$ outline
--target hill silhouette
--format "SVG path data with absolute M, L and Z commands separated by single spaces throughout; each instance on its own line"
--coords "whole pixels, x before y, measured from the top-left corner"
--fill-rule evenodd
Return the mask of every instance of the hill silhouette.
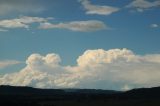
M 128 91 L 124 92 L 118 91 L 109 90 L 91 89 L 40 89 L 29 87 L 24 87 L 6 86 L 0 86 L 0 105 L 3 106 L 52 106 L 120 106 L 118 105 L 127 106 L 160 106 L 160 87 L 135 89 Z

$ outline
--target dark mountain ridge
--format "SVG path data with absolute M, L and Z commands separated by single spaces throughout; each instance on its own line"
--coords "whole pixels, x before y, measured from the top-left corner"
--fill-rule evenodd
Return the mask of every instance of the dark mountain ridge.
M 107 106 L 105 105 L 112 106 L 117 106 L 121 105 L 126 106 L 160 106 L 160 87 L 146 88 L 135 89 L 128 91 L 123 92 L 121 91 L 106 90 L 94 89 L 40 89 L 29 87 L 23 87 L 5 86 L 0 86 L 0 105 L 5 106 L 10 106 L 14 105 L 19 106 L 65 106 L 99 106 L 97 105 L 103 106 Z
M 42 95 L 46 95 L 61 94 L 66 94 L 75 93 L 80 94 L 78 93 L 85 94 L 112 94 L 119 93 L 119 91 L 109 90 L 93 89 L 42 89 L 29 87 L 21 86 L 6 86 L 2 85 L 1 87 L 0 85 L 0 94 L 4 94 L 13 95 L 13 94 L 17 95 L 21 94 L 19 95 L 23 94 L 27 95 L 27 94 Z

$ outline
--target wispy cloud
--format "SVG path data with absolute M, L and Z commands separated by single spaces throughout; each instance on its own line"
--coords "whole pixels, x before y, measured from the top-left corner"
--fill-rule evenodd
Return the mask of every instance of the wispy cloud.
M 94 88 L 124 90 L 141 87 L 151 87 L 160 85 L 160 54 L 138 55 L 134 54 L 131 50 L 125 49 L 114 49 L 108 50 L 99 49 L 95 50 L 86 50 L 77 60 L 77 65 L 73 66 L 67 65 L 69 66 L 64 66 L 60 65 L 61 59 L 59 55 L 54 53 L 43 56 L 39 54 L 34 54 L 30 55 L 26 61 L 26 67 L 19 71 L 20 72 L 10 73 L 0 76 L 0 85 L 11 85 L 26 86 L 30 86 L 42 88 L 64 88 L 68 87 L 83 88 Z
M 0 15 L 5 15 L 11 13 L 18 13 L 16 12 L 21 13 L 35 13 L 40 12 L 45 10 L 45 7 L 42 5 L 41 4 L 39 0 L 0 0 Z
M 30 28 L 30 27 L 33 23 L 37 23 L 41 24 L 37 27 L 40 29 L 67 29 L 73 31 L 85 32 L 96 31 L 105 29 L 109 28 L 108 29 L 110 28 L 108 27 L 101 21 L 95 20 L 79 21 L 74 21 L 63 23 L 54 24 L 50 23 L 49 19 L 50 20 L 54 18 L 50 17 L 46 18 L 38 17 L 33 17 L 25 16 L 21 16 L 21 17 L 13 19 L 10 19 L 0 20 L 0 29 L 1 29 L 0 31 L 8 31 L 9 29 L 26 28 L 26 29 Z
M 152 2 L 145 0 L 134 0 L 134 1 L 127 5 L 126 7 L 129 8 L 133 8 L 134 10 L 134 8 L 139 12 L 143 12 L 143 11 L 151 8 L 160 6 L 160 1 L 158 0 Z
M 22 63 L 22 62 L 15 60 L 2 60 L 4 61 L 0 61 L 0 69 L 10 66 Z
M 21 17 L 13 19 L 10 19 L 0 20 L 0 28 L 4 29 L 3 28 L 9 29 L 14 28 L 29 28 L 29 25 L 33 23 L 36 23 L 47 22 L 49 18 L 33 17 L 25 16 L 21 16 Z
M 56 29 L 54 28 L 63 29 L 67 29 L 73 31 L 87 32 L 101 30 L 106 29 L 107 27 L 102 21 L 94 20 L 90 20 L 86 21 L 74 21 L 66 23 L 53 24 L 49 23 L 41 23 L 40 27 L 38 28 L 43 29 Z
M 8 30 L 0 28 L 0 32 L 7 32 Z
M 86 14 L 90 14 L 105 15 L 109 15 L 120 10 L 119 8 L 110 6 L 104 6 L 96 5 L 90 4 L 92 3 L 88 0 L 79 0 L 79 1 L 83 6 L 86 11 Z
M 158 24 L 151 24 L 150 27 L 152 28 L 156 28 L 160 27 Z

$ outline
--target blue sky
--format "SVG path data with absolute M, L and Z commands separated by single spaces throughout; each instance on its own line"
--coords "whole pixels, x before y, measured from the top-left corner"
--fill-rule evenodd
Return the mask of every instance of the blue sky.
M 126 48 L 133 51 L 137 55 L 160 54 L 160 35 L 160 14 L 160 10 L 159 8 L 160 4 L 159 0 L 103 0 L 47 0 L 28 0 L 27 2 L 24 0 L 20 1 L 18 0 L 8 1 L 2 0 L 0 4 L 0 68 L 0 74 L 8 73 L 17 72 L 22 69 L 26 66 L 25 61 L 30 55 L 34 53 L 38 53 L 44 56 L 45 55 L 50 53 L 54 53 L 58 54 L 61 58 L 62 62 L 60 64 L 63 66 L 74 66 L 77 64 L 76 59 L 80 56 L 87 50 L 94 50 L 101 49 L 105 50 L 116 49 L 121 49 Z M 6 65 L 4 65 L 6 61 L 10 62 Z M 19 63 L 12 64 L 13 61 L 17 62 Z M 29 18 L 33 22 L 28 22 Z

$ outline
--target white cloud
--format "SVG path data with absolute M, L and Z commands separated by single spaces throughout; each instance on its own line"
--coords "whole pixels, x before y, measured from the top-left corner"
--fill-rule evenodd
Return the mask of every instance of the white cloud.
M 38 17 L 33 17 L 25 16 L 21 16 L 21 17 L 13 19 L 10 19 L 0 20 L 0 31 L 8 31 L 9 29 L 22 28 L 26 28 L 26 29 L 30 28 L 30 26 L 34 23 L 38 23 L 40 24 L 39 28 L 42 29 L 67 29 L 73 31 L 87 32 L 94 31 L 102 30 L 107 28 L 109 29 L 109 27 L 108 27 L 101 21 L 96 20 L 80 21 L 74 21 L 63 23 L 53 24 L 48 21 L 54 18 L 50 17 L 46 18 Z
M 29 28 L 29 24 L 36 23 L 47 22 L 49 18 L 34 17 L 25 16 L 21 16 L 21 17 L 13 19 L 10 19 L 0 20 L 0 28 Z
M 49 54 L 44 57 L 39 54 L 31 54 L 33 55 L 29 56 L 26 62 L 30 67 L 34 67 L 38 66 L 38 67 L 42 65 L 49 65 L 53 67 L 53 66 L 57 66 L 56 67 L 60 64 L 59 63 L 61 60 L 59 56 L 55 54 Z
M 121 59 L 122 58 L 127 60 L 125 61 L 133 60 L 133 58 L 135 58 L 132 52 L 132 51 L 125 49 L 119 50 L 121 49 L 115 49 L 106 51 L 102 49 L 97 49 L 99 50 L 89 50 L 85 51 L 83 55 L 79 57 L 77 61 L 78 65 L 82 66 L 91 65 L 103 64 L 107 63 L 105 64 L 112 63 L 115 59 L 116 61 Z
M 0 0 L 0 15 L 4 15 L 12 13 L 35 13 L 40 12 L 45 10 L 45 7 L 42 5 L 41 4 L 39 0 L 26 0 L 28 1 L 24 0 Z
M 66 23 L 53 24 L 49 23 L 41 23 L 40 27 L 38 28 L 43 29 L 56 29 L 54 28 L 62 29 L 66 29 L 74 31 L 88 32 L 93 31 L 102 30 L 107 28 L 107 27 L 103 22 L 96 20 L 89 20 L 87 21 L 74 21 Z
M 105 15 L 109 15 L 115 12 L 119 11 L 119 8 L 114 7 L 110 6 L 105 6 L 95 5 L 91 4 L 89 0 L 79 0 L 79 3 L 80 1 L 86 11 L 86 14 L 90 14 Z
M 60 65 L 61 60 L 59 55 L 53 53 L 45 56 L 38 54 L 31 54 L 26 61 L 26 67 L 19 71 L 20 72 L 6 74 L 0 77 L 0 84 L 8 85 L 29 86 L 44 88 L 66 88 L 70 87 L 81 88 L 100 88 L 107 89 L 126 90 L 134 88 L 143 87 L 151 87 L 160 85 L 160 59 L 160 54 L 139 55 L 134 54 L 131 50 L 125 49 L 112 49 L 107 51 L 102 49 L 98 49 L 96 50 L 88 50 L 83 53 L 77 60 L 77 65 L 73 66 L 64 66 Z
M 150 26 L 153 28 L 158 28 L 160 26 L 157 24 L 151 24 Z
M 2 77 L 0 79 L 0 84 L 5 84 L 23 86 L 27 85 L 36 87 L 47 88 L 62 87 L 66 86 L 71 86 L 73 82 L 65 84 L 66 82 L 64 81 L 69 80 L 69 77 L 63 66 L 60 66 L 59 63 L 61 61 L 60 57 L 56 54 L 52 53 L 45 56 L 41 56 L 40 54 L 34 54 L 30 55 L 26 61 L 27 66 L 19 72 L 17 73 L 6 74 Z M 66 76 L 66 80 L 65 78 Z
M 151 8 L 160 6 L 160 1 L 158 0 L 152 2 L 145 0 L 134 0 L 134 1 L 127 5 L 126 7 L 129 8 L 134 8 L 139 12 L 143 12 L 143 11 Z
M 20 61 L 12 60 L 3 60 L 5 61 L 0 61 L 0 69 L 10 66 L 22 63 Z

